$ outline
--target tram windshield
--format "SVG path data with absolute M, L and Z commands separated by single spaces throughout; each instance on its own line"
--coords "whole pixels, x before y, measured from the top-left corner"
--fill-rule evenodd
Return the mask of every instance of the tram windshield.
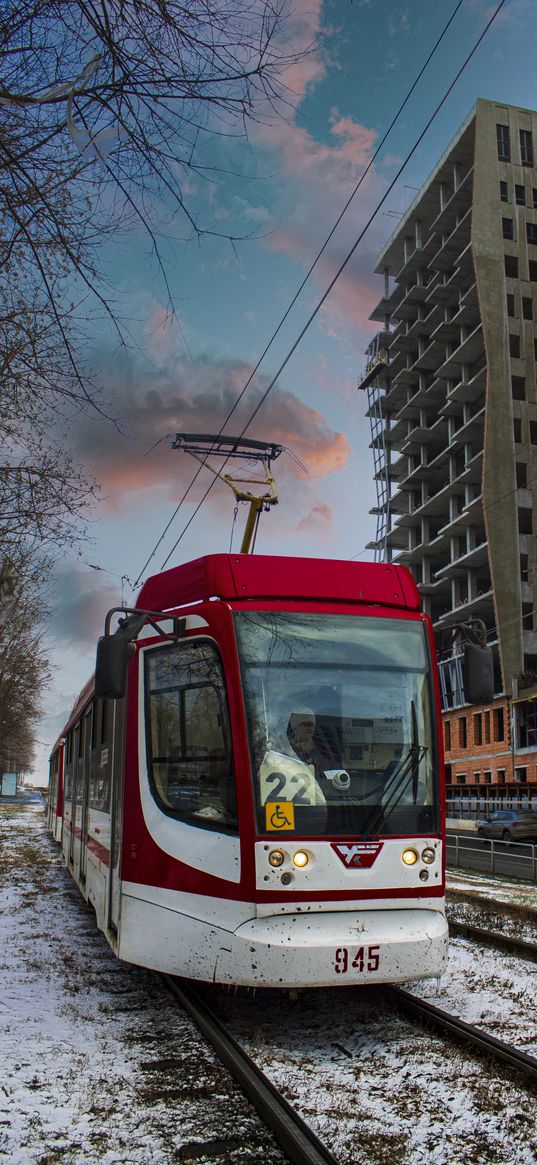
M 368 837 L 433 832 L 439 830 L 438 767 L 431 694 L 430 670 L 423 624 L 419 621 L 299 612 L 235 611 L 235 622 L 250 739 L 259 833 L 288 829 L 305 836 L 331 835 Z

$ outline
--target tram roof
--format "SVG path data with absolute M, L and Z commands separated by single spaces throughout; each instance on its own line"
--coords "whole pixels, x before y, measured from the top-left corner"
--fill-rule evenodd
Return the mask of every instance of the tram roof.
M 136 607 L 148 610 L 170 610 L 183 604 L 218 597 L 228 601 L 250 599 L 276 600 L 295 599 L 348 602 L 380 605 L 416 611 L 422 609 L 419 591 L 409 570 L 392 564 L 361 563 L 342 560 L 239 554 L 214 554 L 199 558 L 149 578 L 140 591 Z

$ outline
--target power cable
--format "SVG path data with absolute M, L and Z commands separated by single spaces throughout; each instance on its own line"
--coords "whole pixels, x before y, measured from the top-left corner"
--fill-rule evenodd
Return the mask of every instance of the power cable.
M 243 437 L 263 405 L 272 389 L 305 335 L 344 270 L 355 252 L 358 246 L 410 160 L 416 151 L 438 113 L 443 106 L 507 0 L 500 0 L 493 13 L 437 105 L 414 144 L 406 156 L 390 184 L 363 228 L 358 237 L 301 330 L 297 338 L 270 382 L 249 419 L 239 434 L 239 440 Z M 164 568 L 180 542 L 214 484 L 213 480 L 161 567 Z
M 221 436 L 257 372 L 261 364 L 279 333 L 331 239 L 377 158 L 387 139 L 422 77 L 436 51 L 465 0 L 458 0 L 457 4 L 414 81 L 380 141 L 356 185 L 291 301 L 277 327 L 273 333 L 219 431 L 218 436 Z M 210 454 L 208 453 L 196 471 L 193 478 L 135 582 L 134 587 L 138 585 L 149 563 L 153 557 L 189 493 Z

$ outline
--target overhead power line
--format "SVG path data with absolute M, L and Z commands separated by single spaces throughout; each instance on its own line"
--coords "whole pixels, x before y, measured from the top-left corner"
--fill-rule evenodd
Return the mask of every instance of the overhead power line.
M 413 145 L 349 251 L 299 333 L 297 337 L 240 433 L 239 438 L 243 437 L 263 405 L 272 389 L 318 314 L 369 228 L 438 114 L 507 0 L 500 0 L 486 24 Z M 221 432 L 237 407 L 267 351 L 288 315 L 298 296 L 364 178 L 364 173 L 311 267 L 288 309 L 225 421 Z M 396 121 L 461 5 L 459 2 L 409 92 L 397 112 L 384 136 L 383 142 Z M 214 484 L 213 479 L 162 565 L 163 569 L 176 549 Z M 201 465 L 166 528 L 166 532 L 201 470 Z M 136 586 L 162 540 L 162 534 L 136 582 Z M 373 164 L 373 157 L 367 169 Z M 379 146 L 374 156 L 378 155 Z
M 317 254 L 273 333 L 247 379 L 237 399 L 228 413 L 217 435 L 221 436 L 236 410 L 288 317 L 338 227 L 372 167 L 393 128 L 417 86 L 427 67 L 452 23 L 464 0 L 458 0 L 456 6 L 393 118 L 329 233 Z M 138 585 L 146 569 L 166 535 L 199 475 L 209 455 L 203 461 L 199 466 L 143 567 L 134 585 Z M 164 564 L 165 566 L 175 547 L 175 545 Z M 205 501 L 208 490 L 201 501 Z

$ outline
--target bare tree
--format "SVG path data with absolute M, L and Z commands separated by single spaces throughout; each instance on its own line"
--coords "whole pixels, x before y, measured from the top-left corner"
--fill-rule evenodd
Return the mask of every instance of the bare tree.
M 76 537 L 81 514 L 94 488 L 70 457 L 65 436 L 74 408 L 107 409 L 84 363 L 84 336 L 88 318 L 96 311 L 108 318 L 122 343 L 126 337 L 108 285 L 99 268 L 99 251 L 109 232 L 134 222 L 147 234 L 159 264 L 171 312 L 174 308 L 160 251 L 158 226 L 164 205 L 182 225 L 184 239 L 213 231 L 210 223 L 201 222 L 189 200 L 187 177 L 208 174 L 201 146 L 204 138 L 245 134 L 249 119 L 271 116 L 287 101 L 285 69 L 297 60 L 297 29 L 288 0 L 16 0 L 0 9 L 0 467 L 0 763 L 23 767 L 28 763 L 31 722 L 46 668 L 36 629 L 39 584 L 47 568 L 42 549 Z
M 295 27 L 289 0 L 119 0 L 20 0 L 4 7 L 0 17 L 0 434 L 8 453 L 0 477 L 0 501 L 5 507 L 5 522 L 0 511 L 0 539 L 15 517 L 39 538 L 55 531 L 50 505 L 32 529 L 36 498 L 44 499 L 47 482 L 64 518 L 75 513 L 81 498 L 81 478 L 64 457 L 62 483 L 52 475 L 41 445 L 60 415 L 67 421 L 72 407 L 104 407 L 82 359 L 84 325 L 93 310 L 106 314 L 123 342 L 125 335 L 113 303 L 111 289 L 99 271 L 99 251 L 109 232 L 134 219 L 150 238 L 173 309 L 160 252 L 157 224 L 163 205 L 183 220 L 185 237 L 209 232 L 210 226 L 199 221 L 186 193 L 188 175 L 207 173 L 199 145 L 205 135 L 244 134 L 248 119 L 270 115 L 287 96 L 283 80 L 286 68 L 297 59 Z M 41 471 L 43 489 L 35 485 Z
M 49 676 L 48 662 L 42 645 L 43 625 L 46 612 L 42 598 L 43 581 L 50 571 L 50 559 L 40 555 L 15 552 L 10 562 L 11 575 L 14 581 L 14 589 L 7 620 L 0 619 L 0 771 L 25 771 L 30 769 L 33 756 L 33 726 L 40 712 L 40 697 L 43 685 Z

